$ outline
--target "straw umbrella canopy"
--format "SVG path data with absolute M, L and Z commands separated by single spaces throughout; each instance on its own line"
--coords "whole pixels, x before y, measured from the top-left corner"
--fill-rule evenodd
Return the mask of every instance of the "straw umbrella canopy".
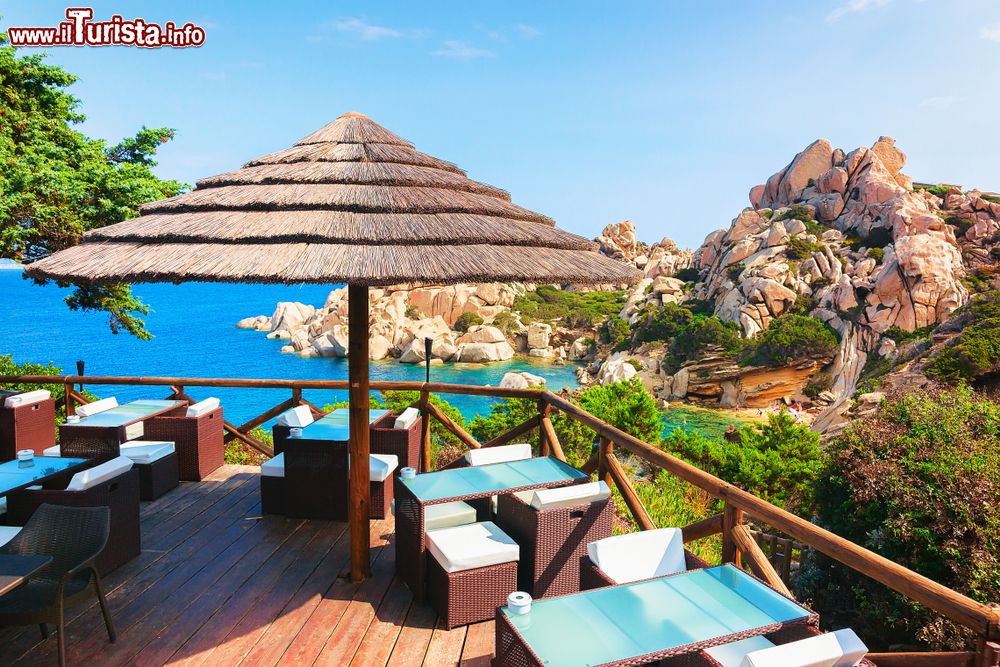
M 368 287 L 409 283 L 430 284 L 505 281 L 590 284 L 634 282 L 638 272 L 630 266 L 601 255 L 593 242 L 556 228 L 551 218 L 513 204 L 506 191 L 468 179 L 461 168 L 425 154 L 362 114 L 348 113 L 310 134 L 290 148 L 252 160 L 240 169 L 200 180 L 194 191 L 142 206 L 140 217 L 85 233 L 82 243 L 27 266 L 29 276 L 65 280 L 85 285 L 125 283 L 201 281 L 252 283 L 348 283 L 349 342 L 352 576 L 357 580 L 368 575 L 368 405 Z

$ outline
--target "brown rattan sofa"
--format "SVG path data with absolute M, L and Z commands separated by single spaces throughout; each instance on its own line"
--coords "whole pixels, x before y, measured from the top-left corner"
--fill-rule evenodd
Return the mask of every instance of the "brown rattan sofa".
M 587 558 L 587 543 L 611 536 L 613 508 L 609 497 L 602 492 L 600 499 L 582 501 L 572 505 L 549 508 L 535 508 L 529 503 L 535 492 L 502 495 L 498 498 L 497 525 L 517 541 L 521 548 L 519 567 L 519 590 L 526 591 L 538 598 L 579 592 L 581 583 L 581 561 Z
M 28 489 L 10 494 L 7 498 L 7 523 L 13 525 L 24 525 L 40 506 L 45 503 L 82 507 L 105 506 L 110 508 L 110 532 L 107 544 L 96 559 L 98 573 L 104 575 L 138 556 L 141 550 L 140 531 L 139 473 L 135 467 L 130 465 L 126 470 L 110 477 L 98 474 L 103 466 L 110 466 L 117 461 L 122 469 L 126 466 L 119 458 L 76 474 L 70 481 L 60 483 L 61 488 Z M 89 477 L 97 482 L 79 481 Z M 78 490 L 74 487 L 87 487 Z
M 41 455 L 45 449 L 55 444 L 55 402 L 51 397 L 24 405 L 13 407 L 5 407 L 6 398 L 19 395 L 15 393 L 2 392 L 0 396 L 0 462 L 16 459 L 17 450 L 32 449 L 36 455 Z
M 185 481 L 200 481 L 206 476 L 223 465 L 225 452 L 223 407 L 219 407 L 198 416 L 188 416 L 190 410 L 197 408 L 198 404 L 188 407 L 181 407 L 160 416 L 154 417 L 146 421 L 144 439 L 168 441 L 174 442 L 178 466 L 179 479 Z

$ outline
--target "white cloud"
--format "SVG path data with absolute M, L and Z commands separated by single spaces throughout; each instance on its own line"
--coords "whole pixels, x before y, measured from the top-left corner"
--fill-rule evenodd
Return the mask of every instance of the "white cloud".
M 433 55 L 467 60 L 471 59 L 487 57 L 493 57 L 495 54 L 491 51 L 472 46 L 463 41 L 453 40 L 447 40 L 443 42 L 443 47 L 433 52 Z
M 1000 23 L 999 23 L 981 27 L 979 37 L 987 40 L 1000 43 Z
M 385 38 L 396 38 L 405 35 L 402 31 L 387 27 L 369 23 L 361 19 L 355 18 L 348 18 L 340 20 L 334 21 L 332 25 L 339 32 L 354 34 L 363 40 L 369 41 L 373 41 Z
M 838 21 L 845 16 L 849 14 L 866 12 L 872 9 L 884 7 L 889 4 L 892 0 L 847 0 L 845 3 L 837 7 L 827 15 L 826 20 L 830 24 Z
M 206 71 L 201 74 L 203 78 L 214 81 L 219 81 L 227 79 L 228 76 L 226 72 L 222 71 Z
M 942 109 L 947 109 L 952 107 L 957 103 L 962 101 L 961 97 L 950 95 L 945 95 L 943 96 L 934 96 L 926 98 L 920 101 L 918 106 L 923 108 Z
M 515 24 L 514 29 L 521 38 L 526 39 L 532 39 L 542 35 L 542 31 L 537 27 L 525 24 Z

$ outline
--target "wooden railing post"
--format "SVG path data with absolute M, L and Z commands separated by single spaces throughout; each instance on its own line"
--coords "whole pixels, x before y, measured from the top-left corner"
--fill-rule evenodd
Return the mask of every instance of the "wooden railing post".
M 299 387 L 294 387 L 292 390 L 292 399 L 291 399 L 295 406 L 302 405 L 302 389 Z
M 552 451 L 551 444 L 549 440 L 548 434 L 545 428 L 539 428 L 540 442 L 539 452 L 540 456 L 549 456 Z M 540 399 L 537 404 L 539 414 L 540 426 L 544 420 L 548 419 L 552 407 L 545 401 Z
M 734 530 L 743 523 L 743 512 L 730 504 L 726 503 L 723 514 L 723 526 L 722 563 L 733 563 L 738 567 L 742 567 L 742 562 L 741 555 L 734 537 Z
M 421 472 L 428 472 L 431 468 L 431 436 L 430 438 L 431 415 L 428 409 L 429 401 L 429 392 L 425 385 L 420 392 L 419 408 L 421 415 Z
M 997 667 L 1000 663 L 1000 643 L 989 641 L 985 639 L 981 639 L 979 643 L 977 654 L 977 659 L 975 667 Z
M 65 412 L 67 417 L 74 413 L 73 388 L 72 383 L 64 383 L 64 400 Z
M 612 441 L 608 438 L 601 436 L 598 441 L 598 462 L 597 475 L 599 480 L 602 480 L 610 487 L 613 482 L 608 465 L 608 459 L 612 452 Z

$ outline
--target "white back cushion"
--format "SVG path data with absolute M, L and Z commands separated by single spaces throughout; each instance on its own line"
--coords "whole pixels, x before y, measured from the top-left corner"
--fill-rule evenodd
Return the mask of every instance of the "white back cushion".
M 304 427 L 313 423 L 314 419 L 311 411 L 308 406 L 303 405 L 290 409 L 278 416 L 276 423 L 284 426 L 293 427 Z
M 419 411 L 413 407 L 408 407 L 395 419 L 394 426 L 395 429 L 409 429 L 416 421 L 420 415 Z
M 47 390 L 35 390 L 7 397 L 4 402 L 4 406 L 10 408 L 23 406 L 32 404 L 47 400 L 51 397 L 51 392 Z
M 772 647 L 749 652 L 743 659 L 740 667 L 850 667 L 859 663 L 868 650 L 854 632 L 848 628 L 832 633 L 828 633 Z
M 82 405 L 76 408 L 76 413 L 78 416 L 85 417 L 91 416 L 118 406 L 117 398 L 113 397 L 109 397 L 88 404 Z
M 531 447 L 530 444 L 514 444 L 509 445 L 476 449 L 468 451 L 464 456 L 467 463 L 472 466 L 482 465 L 528 459 L 532 457 Z
M 382 482 L 392 475 L 398 465 L 398 458 L 396 455 L 374 454 L 370 454 L 370 481 L 377 482 Z
M 679 528 L 665 528 L 613 536 L 588 544 L 588 554 L 592 562 L 596 565 L 615 582 L 621 584 L 686 571 L 686 566 L 682 533 Z
M 60 445 L 54 445 L 43 450 L 43 456 L 52 457 L 59 457 L 61 454 Z
M 132 460 L 124 456 L 120 456 L 89 469 L 74 474 L 66 488 L 67 491 L 81 491 L 86 490 L 111 479 L 131 469 L 133 465 Z
M 724 667 L 740 667 L 744 656 L 751 652 L 773 647 L 775 644 L 762 636 L 759 635 L 706 649 L 705 652 Z
M 284 471 L 284 457 L 282 452 L 269 459 L 261 463 L 261 476 L 275 477 L 282 478 L 285 476 Z
M 552 509 L 573 506 L 607 499 L 611 496 L 610 489 L 603 480 L 584 484 L 576 484 L 565 487 L 538 490 L 533 493 L 530 505 L 536 509 Z
M 220 404 L 219 398 L 210 397 L 187 407 L 186 416 L 189 417 L 199 417 L 212 411 L 218 408 Z

